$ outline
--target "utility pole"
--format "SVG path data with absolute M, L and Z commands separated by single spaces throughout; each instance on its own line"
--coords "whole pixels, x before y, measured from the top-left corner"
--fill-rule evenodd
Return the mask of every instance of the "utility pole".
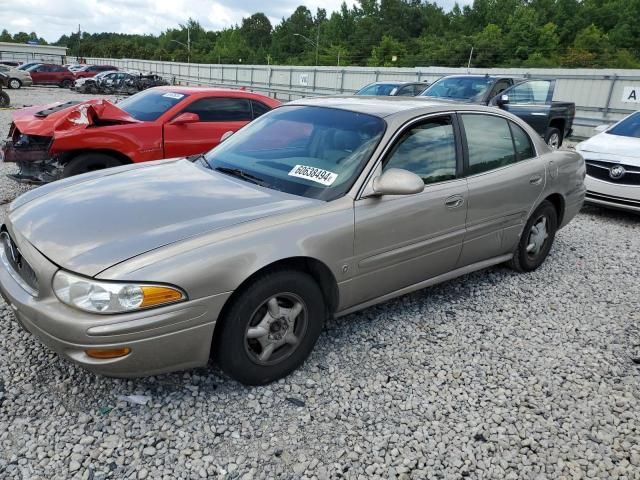
M 188 55 L 188 63 L 190 63 L 190 47 L 191 43 L 190 38 L 190 28 L 188 25 L 187 29 L 188 37 L 187 41 Z
M 317 31 L 316 46 L 316 66 L 320 65 L 319 64 L 319 49 L 320 29 L 320 24 L 318 23 Z
M 81 43 L 81 26 L 79 23 L 78 28 L 78 45 L 77 60 L 78 64 L 80 62 L 81 52 L 80 41 Z
M 472 46 L 468 62 L 467 71 L 468 74 L 470 70 L 470 68 L 471 62 L 473 54 L 474 48 L 474 46 Z

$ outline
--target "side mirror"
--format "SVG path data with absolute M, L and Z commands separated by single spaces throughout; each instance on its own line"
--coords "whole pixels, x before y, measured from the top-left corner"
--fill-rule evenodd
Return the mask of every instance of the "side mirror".
M 181 114 L 176 117 L 169 123 L 172 125 L 183 125 L 192 123 L 196 123 L 200 121 L 199 115 L 195 113 L 186 112 Z
M 496 103 L 498 106 L 502 108 L 504 106 L 509 104 L 509 95 L 505 94 L 502 94 L 497 98 Z
M 233 135 L 235 133 L 232 131 L 226 131 L 221 137 L 220 143 L 224 142 L 227 139 Z
M 422 179 L 414 173 L 403 169 L 391 168 L 375 178 L 372 183 L 372 192 L 369 196 L 398 195 L 408 195 L 420 193 L 424 190 L 425 185 Z
M 607 130 L 612 126 L 608 124 L 604 124 L 596 127 L 594 129 L 597 133 L 601 133 L 606 131 Z

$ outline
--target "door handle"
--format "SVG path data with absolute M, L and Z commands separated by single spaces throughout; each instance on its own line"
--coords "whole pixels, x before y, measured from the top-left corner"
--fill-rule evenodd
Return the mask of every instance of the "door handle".
M 542 176 L 540 175 L 534 175 L 529 179 L 529 183 L 533 185 L 539 185 L 542 181 Z
M 445 206 L 450 209 L 457 208 L 463 205 L 464 201 L 464 197 L 457 195 L 456 195 L 449 197 L 445 202 Z

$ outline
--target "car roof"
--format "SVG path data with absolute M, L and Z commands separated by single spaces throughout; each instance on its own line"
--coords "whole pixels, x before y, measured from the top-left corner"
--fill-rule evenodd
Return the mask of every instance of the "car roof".
M 328 97 L 312 97 L 296 100 L 285 105 L 314 106 L 339 109 L 377 116 L 383 118 L 411 110 L 420 109 L 433 112 L 457 110 L 461 109 L 468 110 L 493 111 L 486 107 L 477 108 L 474 106 L 454 101 L 429 97 L 365 96 L 332 96 Z
M 228 88 L 214 87 L 202 87 L 180 86 L 160 86 L 153 89 L 163 90 L 161 91 L 180 93 L 187 95 L 199 95 L 204 96 L 213 94 L 233 96 L 243 96 L 261 98 L 266 97 L 264 95 L 246 90 Z

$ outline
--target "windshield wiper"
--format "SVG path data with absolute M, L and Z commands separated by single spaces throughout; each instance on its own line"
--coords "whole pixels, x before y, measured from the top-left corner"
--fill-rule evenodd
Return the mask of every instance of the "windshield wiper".
M 224 167 L 216 167 L 213 169 L 222 173 L 242 179 L 251 183 L 259 185 L 264 187 L 271 188 L 269 184 L 262 179 L 258 177 L 244 171 L 238 168 Z

